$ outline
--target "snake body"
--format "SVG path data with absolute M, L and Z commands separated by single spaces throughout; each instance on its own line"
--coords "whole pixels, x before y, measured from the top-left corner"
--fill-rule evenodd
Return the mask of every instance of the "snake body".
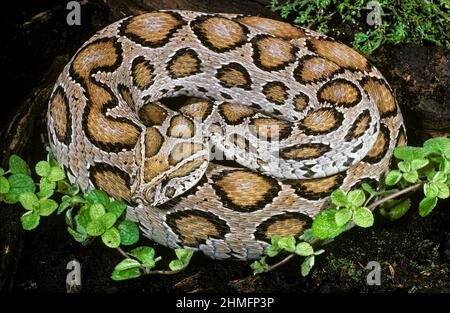
M 200 250 L 214 259 L 255 259 L 265 252 L 272 235 L 299 235 L 310 226 L 312 219 L 326 204 L 332 191 L 339 187 L 347 190 L 363 182 L 376 183 L 387 169 L 394 147 L 406 142 L 402 117 L 391 89 L 379 71 L 354 50 L 322 34 L 272 19 L 234 14 L 210 14 L 188 11 L 158 11 L 123 19 L 104 28 L 87 41 L 72 58 L 58 78 L 49 102 L 48 127 L 51 147 L 57 159 L 66 170 L 71 182 L 79 184 L 83 190 L 99 188 L 128 203 L 127 215 L 138 222 L 145 235 L 157 242 L 172 248 L 188 247 Z M 176 103 L 170 99 L 182 99 Z

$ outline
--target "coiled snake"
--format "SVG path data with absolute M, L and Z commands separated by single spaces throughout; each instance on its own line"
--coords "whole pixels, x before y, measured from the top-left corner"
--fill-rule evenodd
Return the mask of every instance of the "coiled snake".
M 391 89 L 377 69 L 354 50 L 324 35 L 286 23 L 261 17 L 226 14 L 210 14 L 187 11 L 160 11 L 122 19 L 98 32 L 81 47 L 59 76 L 49 102 L 48 127 L 51 147 L 57 159 L 67 171 L 70 180 L 79 184 L 84 191 L 95 187 L 105 190 L 113 197 L 128 201 L 128 217 L 138 221 L 145 235 L 159 243 L 171 247 L 193 247 L 213 258 L 256 259 L 265 251 L 272 235 L 298 235 L 310 226 L 311 220 L 323 207 L 332 191 L 340 186 L 345 190 L 363 182 L 377 182 L 387 169 L 394 147 L 406 141 L 402 117 Z M 174 105 L 169 99 L 185 95 L 183 103 Z M 238 165 L 232 166 L 219 159 L 233 160 Z

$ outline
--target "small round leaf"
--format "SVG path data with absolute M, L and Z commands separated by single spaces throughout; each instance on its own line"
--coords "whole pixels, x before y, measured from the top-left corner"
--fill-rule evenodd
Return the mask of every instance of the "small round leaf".
M 355 189 L 357 190 L 353 190 L 348 193 L 347 198 L 351 204 L 355 206 L 355 207 L 359 207 L 363 205 L 365 201 L 365 196 L 364 192 L 360 189 Z
M 339 210 L 338 210 L 335 215 L 335 220 L 336 224 L 340 227 L 343 226 L 352 218 L 353 212 L 351 209 L 347 208 L 343 208 Z
M 86 231 L 90 236 L 99 236 L 103 234 L 106 230 L 106 229 L 103 225 L 100 220 L 92 220 L 87 224 Z
M 120 246 L 121 240 L 119 232 L 115 227 L 111 227 L 113 228 L 110 228 L 103 233 L 101 237 L 104 244 L 109 247 L 112 248 L 118 248 L 116 247 Z
M 385 178 L 385 184 L 388 186 L 392 186 L 396 184 L 400 181 L 402 177 L 402 173 L 400 171 L 396 170 L 393 170 L 389 172 Z
M 122 245 L 131 245 L 136 243 L 139 239 L 139 228 L 136 223 L 133 222 L 129 220 L 124 220 L 123 222 L 119 224 L 118 228 Z
M 18 196 L 19 201 L 23 207 L 27 210 L 31 211 L 39 207 L 39 200 L 35 194 L 30 192 L 26 192 L 21 194 Z
M 314 250 L 312 246 L 308 243 L 304 242 L 299 242 L 301 243 L 297 244 L 295 251 L 296 254 L 302 256 L 309 256 L 314 254 Z
M 426 197 L 419 202 L 419 212 L 420 216 L 424 217 L 430 214 L 436 205 L 437 203 L 437 199 L 436 197 L 432 198 Z
M 6 177 L 0 176 L 0 194 L 4 194 L 8 193 L 10 189 L 10 185 Z
M 50 171 L 48 177 L 49 180 L 55 182 L 63 180 L 66 177 L 65 174 L 64 170 L 62 169 L 58 166 L 52 166 L 50 169 Z
M 49 176 L 51 167 L 49 162 L 45 161 L 40 161 L 36 164 L 35 169 L 36 172 L 39 176 L 44 177 Z
M 32 230 L 36 228 L 39 224 L 40 218 L 39 213 L 36 211 L 29 211 L 20 217 L 22 218 L 20 218 L 22 226 L 24 230 Z
M 347 196 L 341 188 L 334 190 L 331 194 L 331 199 L 332 203 L 339 207 L 341 207 L 346 206 L 348 202 L 347 197 Z
M 369 209 L 362 207 L 357 209 L 356 209 L 353 216 L 353 220 L 356 225 L 362 227 L 366 228 L 372 226 L 374 222 L 374 218 L 372 213 Z
M 94 220 L 98 219 L 103 216 L 106 212 L 105 208 L 102 204 L 98 203 L 93 203 L 95 204 L 91 204 L 89 210 L 89 214 L 91 219 Z
M 48 216 L 52 214 L 58 207 L 58 205 L 54 200 L 50 199 L 40 199 L 39 202 L 39 214 L 42 216 Z
M 9 161 L 9 171 L 13 174 L 19 174 L 30 175 L 31 173 L 30 169 L 28 165 L 23 159 L 18 156 L 14 154 L 10 156 Z

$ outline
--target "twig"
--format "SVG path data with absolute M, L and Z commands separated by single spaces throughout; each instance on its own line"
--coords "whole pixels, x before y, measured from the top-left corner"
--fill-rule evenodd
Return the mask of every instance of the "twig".
M 375 202 L 369 206 L 367 208 L 371 210 L 375 208 L 381 204 L 385 202 L 415 190 L 419 188 L 423 185 L 423 182 L 419 182 L 406 188 L 390 195 L 379 200 Z
M 118 247 L 116 249 L 120 254 L 126 258 L 129 258 L 128 254 L 122 249 L 123 248 Z

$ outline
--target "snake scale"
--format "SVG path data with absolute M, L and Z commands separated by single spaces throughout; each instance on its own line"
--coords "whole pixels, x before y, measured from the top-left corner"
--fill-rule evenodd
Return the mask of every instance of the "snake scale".
M 283 22 L 261 17 L 235 14 L 211 14 L 188 11 L 157 11 L 123 19 L 99 31 L 80 48 L 60 74 L 50 98 L 47 118 L 50 144 L 56 158 L 65 169 L 71 182 L 79 184 L 83 190 L 99 188 L 128 203 L 127 217 L 138 222 L 144 234 L 158 243 L 172 248 L 185 247 L 196 249 L 215 259 L 255 259 L 265 252 L 272 235 L 299 235 L 311 225 L 312 218 L 328 203 L 330 192 L 339 187 L 347 190 L 364 182 L 377 183 L 387 169 L 395 146 L 407 143 L 403 120 L 392 91 L 379 71 L 354 50 L 324 35 Z

